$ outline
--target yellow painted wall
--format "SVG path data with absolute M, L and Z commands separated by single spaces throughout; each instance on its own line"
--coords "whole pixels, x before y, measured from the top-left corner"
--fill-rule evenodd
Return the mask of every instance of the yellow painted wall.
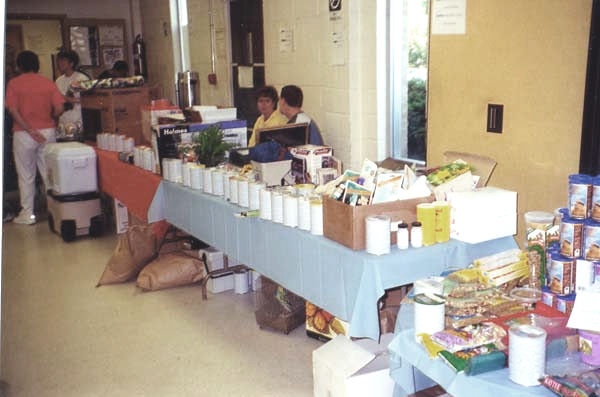
M 592 0 L 472 0 L 467 3 L 467 35 L 435 35 L 431 37 L 430 52 L 428 140 L 428 164 L 433 165 L 442 164 L 444 150 L 456 150 L 481 153 L 497 160 L 498 164 L 490 181 L 492 185 L 514 190 L 519 193 L 519 242 L 523 240 L 523 213 L 530 210 L 551 210 L 566 205 L 568 187 L 567 176 L 578 171 L 590 16 Z M 487 103 L 504 104 L 504 130 L 502 134 L 485 133 Z

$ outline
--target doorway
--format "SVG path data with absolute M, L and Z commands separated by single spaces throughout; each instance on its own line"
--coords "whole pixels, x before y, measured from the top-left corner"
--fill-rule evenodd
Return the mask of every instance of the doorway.
M 230 0 L 230 16 L 232 59 L 232 77 L 234 105 L 238 110 L 238 118 L 246 120 L 249 131 L 248 138 L 250 137 L 252 128 L 259 114 L 256 104 L 256 90 L 265 85 L 264 55 L 263 15 L 262 0 Z

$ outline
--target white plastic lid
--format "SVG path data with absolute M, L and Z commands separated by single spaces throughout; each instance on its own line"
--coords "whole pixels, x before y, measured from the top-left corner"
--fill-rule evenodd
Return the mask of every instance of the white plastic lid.
M 548 212 L 540 211 L 529 211 L 531 212 L 526 212 L 524 215 L 526 222 L 539 223 L 552 223 L 554 220 L 554 214 Z

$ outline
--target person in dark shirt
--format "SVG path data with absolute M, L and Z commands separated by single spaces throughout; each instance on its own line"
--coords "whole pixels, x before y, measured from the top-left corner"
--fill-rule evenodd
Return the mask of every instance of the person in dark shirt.
M 279 103 L 280 112 L 289 119 L 288 124 L 301 123 L 307 123 L 309 126 L 309 144 L 318 145 L 323 145 L 323 139 L 320 130 L 315 121 L 310 118 L 307 114 L 302 111 L 303 97 L 302 91 L 299 86 L 291 85 L 287 85 L 282 88 Z
M 128 65 L 125 61 L 119 60 L 114 63 L 112 69 L 106 70 L 98 76 L 98 79 L 102 79 L 118 77 L 127 77 L 129 72 Z

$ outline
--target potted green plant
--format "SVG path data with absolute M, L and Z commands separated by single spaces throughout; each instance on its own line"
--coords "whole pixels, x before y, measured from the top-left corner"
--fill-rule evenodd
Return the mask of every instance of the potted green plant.
M 195 135 L 193 139 L 193 147 L 199 163 L 203 164 L 207 167 L 214 167 L 224 160 L 225 153 L 234 146 L 228 143 L 223 140 L 224 135 L 222 130 L 218 124 L 215 124 Z

